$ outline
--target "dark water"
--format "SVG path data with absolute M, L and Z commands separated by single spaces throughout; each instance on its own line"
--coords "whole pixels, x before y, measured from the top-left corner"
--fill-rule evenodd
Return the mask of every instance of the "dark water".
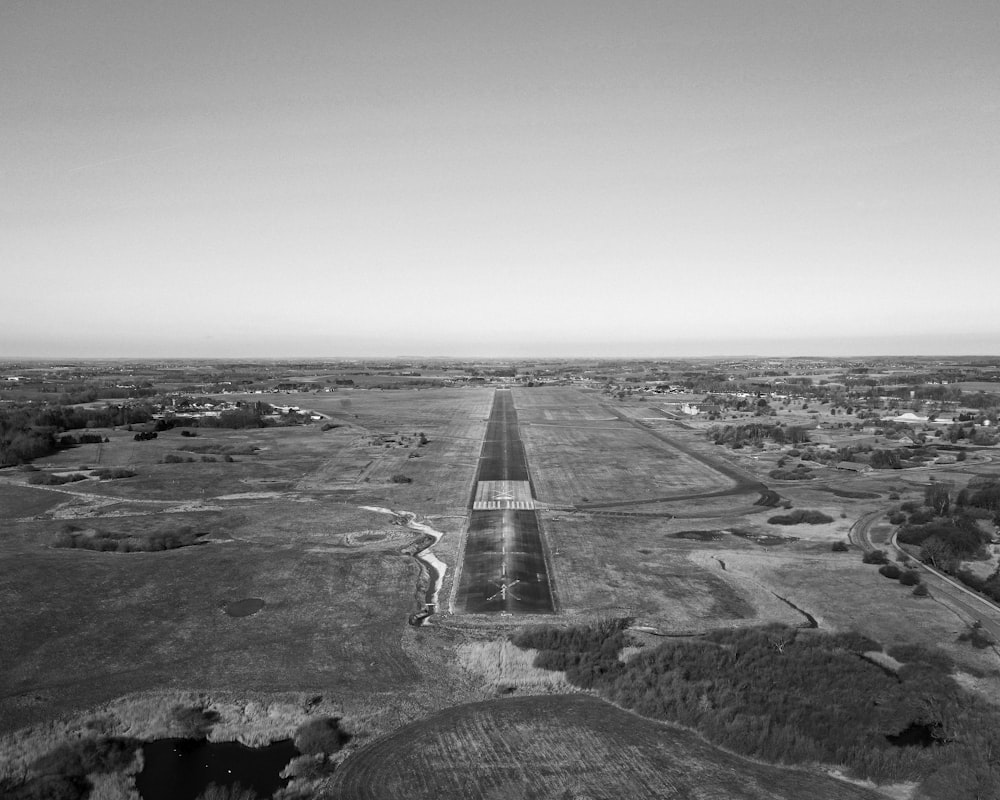
M 279 773 L 298 753 L 291 739 L 282 740 L 263 747 L 251 748 L 237 742 L 209 742 L 205 740 L 169 738 L 143 744 L 145 766 L 136 778 L 136 786 L 143 800 L 195 800 L 210 783 L 229 785 L 237 782 L 256 791 L 259 797 L 270 798 L 277 789 L 287 784 L 288 780 L 279 777 Z
M 224 605 L 224 610 L 226 614 L 232 617 L 243 617 L 253 615 L 262 609 L 266 604 L 264 600 L 260 598 L 246 598 L 241 600 L 229 602 Z
M 907 728 L 895 735 L 886 735 L 886 739 L 892 744 L 898 747 L 917 746 L 926 748 L 932 745 L 940 745 L 941 741 L 933 735 L 940 726 L 915 723 L 911 723 Z

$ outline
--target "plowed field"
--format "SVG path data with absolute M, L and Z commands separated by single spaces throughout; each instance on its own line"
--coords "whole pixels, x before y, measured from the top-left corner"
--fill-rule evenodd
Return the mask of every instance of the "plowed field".
M 470 704 L 443 711 L 403 728 L 349 758 L 337 772 L 330 796 L 346 800 L 492 800 L 496 798 L 546 798 L 583 797 L 594 799 L 684 798 L 692 800 L 827 800 L 875 800 L 880 794 L 818 774 L 759 764 L 713 748 L 692 734 L 632 715 L 591 696 L 573 695 L 524 697 Z

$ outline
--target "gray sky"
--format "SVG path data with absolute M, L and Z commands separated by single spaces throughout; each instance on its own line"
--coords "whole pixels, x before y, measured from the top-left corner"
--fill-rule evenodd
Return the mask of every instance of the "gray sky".
M 1000 3 L 987 2 L 750 2 L 599 2 L 260 2 L 72 2 L 5 0 L 0 6 L 0 356 L 336 356 L 404 353 L 470 355 L 701 355 L 710 354 L 1000 353 Z

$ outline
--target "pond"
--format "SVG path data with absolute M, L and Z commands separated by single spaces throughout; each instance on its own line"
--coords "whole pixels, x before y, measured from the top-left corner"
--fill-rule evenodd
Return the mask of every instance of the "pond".
M 237 742 L 210 742 L 206 740 L 169 738 L 143 744 L 144 768 L 136 777 L 136 785 L 142 800 L 195 800 L 211 783 L 227 786 L 238 782 L 245 787 L 251 788 L 261 797 L 270 798 L 277 789 L 289 782 L 278 775 L 292 759 L 299 755 L 291 739 L 281 740 L 262 747 L 252 748 Z

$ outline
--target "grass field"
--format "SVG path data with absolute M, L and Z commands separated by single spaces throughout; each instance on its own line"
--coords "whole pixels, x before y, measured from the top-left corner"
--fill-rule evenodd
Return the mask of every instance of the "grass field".
M 698 492 L 706 492 L 729 488 L 733 482 L 705 464 L 619 419 L 600 406 L 607 398 L 570 388 L 552 387 L 519 390 L 515 392 L 521 435 L 526 447 L 530 469 L 538 498 L 543 502 L 559 504 L 624 501 Z
M 179 429 L 161 432 L 156 440 L 135 442 L 131 431 L 108 431 L 109 443 L 77 447 L 36 463 L 42 470 L 67 471 L 86 466 L 130 466 L 138 476 L 118 481 L 89 480 L 52 488 L 26 486 L 27 473 L 5 469 L 0 477 L 0 507 L 7 522 L 0 536 L 0 599 L 6 611 L 0 619 L 0 726 L 5 730 L 106 701 L 120 694 L 175 687 L 210 691 L 235 686 L 266 692 L 335 688 L 339 692 L 399 692 L 419 681 L 420 673 L 401 646 L 409 614 L 419 608 L 417 563 L 399 551 L 416 538 L 360 505 L 374 505 L 413 511 L 447 533 L 436 552 L 453 564 L 491 394 L 490 390 L 354 392 L 351 398 L 293 397 L 286 402 L 346 415 L 341 426 L 325 431 L 319 423 L 298 427 L 240 430 L 200 429 L 196 437 L 181 437 Z M 209 534 L 206 544 L 168 552 L 119 554 L 48 548 L 54 533 L 66 522 L 116 533 L 146 533 L 181 524 Z M 223 604 L 247 597 L 261 597 L 267 604 L 259 613 L 239 619 L 225 615 Z M 236 453 L 234 463 L 204 461 L 185 447 Z M 197 459 L 191 463 L 161 463 L 171 452 Z M 391 483 L 395 471 L 412 474 L 412 484 Z M 413 436 L 421 431 L 428 441 L 421 447 Z
M 405 797 L 414 800 L 490 800 L 513 797 L 543 800 L 570 797 L 615 800 L 622 797 L 679 797 L 701 800 L 776 800 L 780 799 L 848 800 L 880 797 L 872 791 L 824 776 L 759 764 L 713 748 L 689 732 L 645 720 L 592 697 L 575 695 L 503 699 L 461 706 L 438 713 L 402 729 L 350 757 L 335 774 L 329 795 L 347 800 L 382 800 Z
M 543 513 L 543 523 L 553 559 L 557 590 L 562 610 L 568 614 L 587 614 L 605 610 L 631 613 L 642 624 L 661 626 L 674 630 L 690 630 L 729 624 L 755 615 L 754 606 L 711 570 L 688 559 L 692 544 L 669 537 L 672 530 L 680 530 L 682 526 L 657 519 L 609 518 L 597 515 Z
M 286 394 L 277 401 L 324 413 L 329 418 L 306 426 L 247 430 L 199 429 L 196 438 L 165 430 L 154 441 L 136 442 L 126 430 L 108 431 L 109 443 L 67 449 L 36 464 L 47 471 L 70 472 L 90 467 L 129 467 L 137 476 L 108 482 L 92 479 L 56 487 L 27 486 L 28 472 L 0 469 L 0 761 L 4 731 L 81 712 L 76 729 L 84 730 L 87 711 L 111 702 L 123 731 L 175 695 L 209 697 L 222 716 L 218 735 L 262 742 L 270 732 L 287 735 L 313 693 L 350 721 L 357 736 L 327 795 L 339 797 L 657 797 L 870 797 L 866 790 L 813 775 L 754 764 L 714 749 L 692 735 L 621 712 L 590 697 L 553 695 L 570 690 L 562 674 L 535 669 L 529 654 L 500 639 L 515 623 L 442 613 L 421 629 L 406 622 L 421 605 L 413 532 L 363 505 L 409 511 L 444 534 L 433 550 L 449 567 L 440 597 L 450 594 L 493 389 L 471 388 Z M 563 622 L 626 615 L 659 633 L 688 633 L 774 621 L 800 626 L 810 614 L 823 630 L 857 629 L 887 644 L 914 641 L 945 648 L 987 692 L 996 688 L 996 655 L 954 642 L 962 621 L 932 600 L 919 599 L 861 562 L 859 552 L 830 552 L 861 514 L 920 496 L 929 473 L 859 478 L 834 474 L 812 482 L 774 486 L 793 509 L 817 509 L 834 519 L 821 525 L 770 526 L 767 517 L 787 511 L 753 506 L 756 494 L 669 501 L 670 496 L 727 489 L 730 479 L 610 412 L 605 404 L 700 451 L 717 455 L 701 433 L 677 427 L 646 403 L 613 401 L 601 394 L 562 387 L 514 390 L 536 495 L 551 507 L 540 511 Z M 206 535 L 203 544 L 161 553 L 107 553 L 49 548 L 53 536 L 65 523 L 119 534 L 150 533 L 184 525 Z M 250 617 L 230 617 L 225 604 L 260 597 L 266 605 Z M 560 506 L 658 500 L 623 506 L 630 516 Z M 495 702 L 438 709 L 511 692 L 514 697 Z M 194 458 L 193 462 L 163 463 L 168 454 Z

